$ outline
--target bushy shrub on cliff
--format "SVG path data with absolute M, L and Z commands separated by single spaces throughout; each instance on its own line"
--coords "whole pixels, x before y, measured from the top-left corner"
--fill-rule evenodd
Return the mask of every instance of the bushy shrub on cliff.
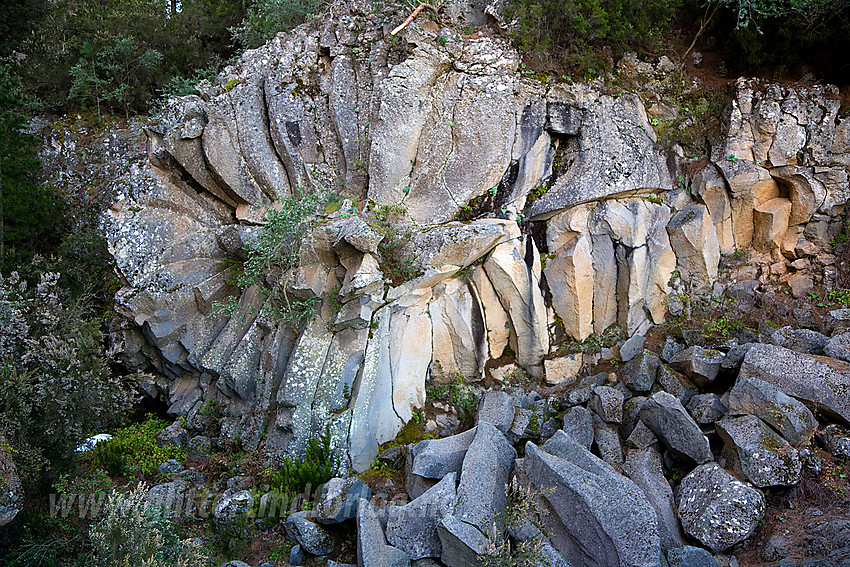
M 255 48 L 263 44 L 281 31 L 288 31 L 319 13 L 325 6 L 321 0 L 253 0 L 243 21 L 238 25 L 231 28 L 234 39 L 245 48 Z
M 142 483 L 134 491 L 124 494 L 113 491 L 110 495 L 101 520 L 89 530 L 95 556 L 90 564 L 96 567 L 207 567 L 210 562 L 207 554 L 196 540 L 179 540 L 173 525 L 162 509 L 148 507 L 144 499 L 147 489 Z
M 504 13 L 506 21 L 513 22 L 515 26 L 512 32 L 513 39 L 523 50 L 550 51 L 565 57 L 568 61 L 580 64 L 592 63 L 590 56 L 594 48 L 604 45 L 613 46 L 619 51 L 657 36 L 669 26 L 670 20 L 681 3 L 677 0 L 647 0 L 643 2 L 632 2 L 623 0 L 508 0 Z
M 113 374 L 104 353 L 104 343 L 98 320 L 86 317 L 83 300 L 61 303 L 58 288 L 59 274 L 48 272 L 42 274 L 37 285 L 31 287 L 14 272 L 7 277 L 0 277 L 0 415 L 0 432 L 14 449 L 13 456 L 23 481 L 31 487 L 37 487 L 39 481 L 47 480 L 71 462 L 75 449 L 84 438 L 117 422 L 129 408 L 132 398 L 126 385 Z

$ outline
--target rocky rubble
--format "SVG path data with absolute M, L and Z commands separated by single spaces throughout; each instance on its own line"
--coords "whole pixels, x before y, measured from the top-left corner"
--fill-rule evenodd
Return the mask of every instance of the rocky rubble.
M 746 357 L 727 392 L 696 394 L 693 398 L 725 399 L 723 414 L 698 425 L 692 413 L 658 381 L 669 365 L 660 362 L 651 378 L 652 397 L 640 397 L 621 380 L 632 370 L 620 366 L 614 387 L 596 386 L 594 395 L 574 404 L 567 388 L 545 400 L 548 413 L 560 417 L 559 426 L 551 433 L 536 432 L 510 441 L 508 419 L 521 420 L 526 393 L 508 388 L 487 390 L 480 400 L 475 428 L 442 439 L 424 440 L 403 448 L 409 454 L 403 467 L 409 493 L 381 508 L 367 503 L 368 488 L 357 509 L 359 565 L 408 565 L 429 558 L 433 566 L 477 565 L 483 556 L 496 553 L 505 532 L 515 544 L 534 539 L 538 565 L 548 556 L 557 564 L 575 566 L 724 565 L 763 522 L 767 510 L 764 488 L 800 484 L 804 456 L 812 453 L 814 418 L 808 407 L 762 378 L 748 377 Z M 309 552 L 319 526 L 310 511 L 286 522 L 306 526 L 290 532 L 291 540 Z M 829 424 L 817 440 L 836 456 L 846 455 L 850 432 L 836 424 Z M 333 479 L 320 494 L 318 506 L 320 523 L 330 494 L 339 502 L 360 480 Z M 801 372 L 815 362 L 831 364 L 830 360 L 804 355 L 795 366 L 784 368 L 783 373 L 794 373 L 803 383 L 820 381 Z M 790 358 L 794 351 L 771 345 L 751 344 L 748 351 L 755 361 L 764 347 L 782 349 L 773 355 Z M 832 521 L 820 537 L 839 542 L 847 530 Z M 619 455 L 615 457 L 597 435 L 605 427 L 616 440 Z M 766 557 L 796 543 L 777 539 L 762 550 Z M 598 401 L 607 391 L 617 392 L 604 403 Z M 614 404 L 620 404 L 616 420 L 611 420 Z M 522 499 L 533 499 L 538 505 L 529 507 Z M 845 557 L 835 550 L 828 557 Z

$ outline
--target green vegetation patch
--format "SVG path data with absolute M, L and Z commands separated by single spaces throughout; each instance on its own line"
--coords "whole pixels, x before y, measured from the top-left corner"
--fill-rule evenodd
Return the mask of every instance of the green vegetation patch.
M 92 453 L 93 462 L 96 466 L 104 468 L 111 476 L 127 475 L 134 476 L 139 474 L 150 475 L 155 473 L 159 465 L 165 461 L 171 459 L 182 461 L 186 456 L 184 451 L 175 446 L 160 447 L 156 440 L 156 434 L 169 425 L 166 421 L 149 414 L 143 422 L 131 425 L 117 430 L 109 441 L 98 443 Z

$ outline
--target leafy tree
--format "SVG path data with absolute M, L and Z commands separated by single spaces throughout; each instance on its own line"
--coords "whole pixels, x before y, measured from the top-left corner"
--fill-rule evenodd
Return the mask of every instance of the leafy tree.
M 98 116 L 101 117 L 101 103 L 114 103 L 122 105 L 129 119 L 130 102 L 139 96 L 137 91 L 146 75 L 150 75 L 163 58 L 162 54 L 154 49 L 145 49 L 132 37 L 114 37 L 109 40 L 99 49 L 87 42 L 83 44 L 80 61 L 70 70 L 73 83 L 69 94 L 70 98 L 86 102 L 94 102 L 97 106 Z
M 13 456 L 22 479 L 31 489 L 71 464 L 76 447 L 83 439 L 117 420 L 129 407 L 131 397 L 125 385 L 113 375 L 103 349 L 104 341 L 98 320 L 89 317 L 83 300 L 62 304 L 58 287 L 59 273 L 43 272 L 37 285 L 31 287 L 14 272 L 6 278 L 0 278 L 0 415 L 0 432 L 14 449 Z
M 280 31 L 288 31 L 319 13 L 323 8 L 322 0 L 254 0 L 251 5 L 245 18 L 240 24 L 231 28 L 234 37 L 239 44 L 246 48 L 256 48 L 270 39 Z
M 38 138 L 23 132 L 27 122 L 24 99 L 20 94 L 17 82 L 12 77 L 8 67 L 0 64 L 0 266 L 16 266 L 26 263 L 35 253 L 48 251 L 58 245 L 61 230 L 63 205 L 60 197 L 49 187 L 38 183 L 37 176 L 40 170 L 40 163 L 37 157 Z
M 57 0 L 47 4 L 46 13 L 36 22 L 34 31 L 17 47 L 26 57 L 16 69 L 26 90 L 46 108 L 52 110 L 67 110 L 71 101 L 69 94 L 76 83 L 75 98 L 95 105 L 102 81 L 114 82 L 109 92 L 124 100 L 104 102 L 135 110 L 145 110 L 162 86 L 175 76 L 191 77 L 197 69 L 216 68 L 236 52 L 228 29 L 241 21 L 246 12 L 246 0 L 183 0 L 175 4 L 161 0 Z M 126 76 L 135 64 L 149 64 L 154 51 L 162 55 L 153 66 L 142 65 Z M 129 89 L 118 89 L 114 79 L 123 74 Z
M 505 20 L 516 22 L 511 36 L 522 49 L 535 51 L 565 54 L 569 62 L 587 65 L 589 52 L 604 45 L 612 46 L 619 52 L 627 47 L 643 44 L 666 29 L 679 4 L 678 0 L 649 0 L 637 3 L 626 0 L 508 0 L 505 9 Z

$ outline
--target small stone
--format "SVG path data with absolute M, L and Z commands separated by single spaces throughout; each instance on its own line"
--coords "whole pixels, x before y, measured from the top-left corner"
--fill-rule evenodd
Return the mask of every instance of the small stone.
M 658 440 L 649 428 L 641 421 L 639 421 L 630 434 L 626 442 L 628 446 L 640 450 L 645 449 L 659 442 Z
M 185 469 L 184 468 L 183 465 L 174 459 L 169 459 L 161 464 L 156 471 L 160 474 L 172 474 L 177 473 Z
M 290 565 L 297 566 L 303 565 L 306 560 L 306 556 L 300 545 L 296 543 L 292 548 L 290 552 L 289 561 Z
M 817 438 L 821 445 L 836 458 L 850 458 L 850 430 L 836 424 L 829 424 L 817 433 Z
M 709 393 L 693 396 L 689 402 L 687 408 L 690 414 L 699 425 L 709 425 L 720 419 L 727 413 L 728 409 L 716 394 Z
M 802 473 L 808 477 L 813 478 L 820 476 L 823 464 L 822 458 L 814 451 L 808 448 L 804 448 L 798 452 L 802 462 Z
M 641 335 L 635 334 L 620 346 L 620 357 L 623 362 L 630 362 L 636 355 L 642 351 L 645 343 L 645 337 Z
M 598 415 L 605 421 L 611 423 L 622 423 L 623 417 L 623 403 L 625 398 L 621 392 L 613 388 L 605 386 L 598 386 L 593 388 L 593 393 L 588 407 Z
M 790 277 L 787 282 L 791 291 L 792 296 L 798 299 L 806 297 L 808 293 L 814 289 L 814 284 L 812 278 L 799 271 Z
M 788 555 L 790 551 L 790 540 L 784 536 L 773 534 L 762 549 L 761 556 L 762 560 L 768 562 L 774 562 Z
M 210 438 L 205 436 L 195 436 L 189 440 L 187 452 L 187 458 L 191 460 L 205 460 L 212 452 L 212 447 Z
M 581 353 L 572 354 L 554 359 L 544 361 L 545 377 L 545 381 L 552 386 L 566 382 L 573 382 L 580 372 L 582 367 L 583 362 Z

